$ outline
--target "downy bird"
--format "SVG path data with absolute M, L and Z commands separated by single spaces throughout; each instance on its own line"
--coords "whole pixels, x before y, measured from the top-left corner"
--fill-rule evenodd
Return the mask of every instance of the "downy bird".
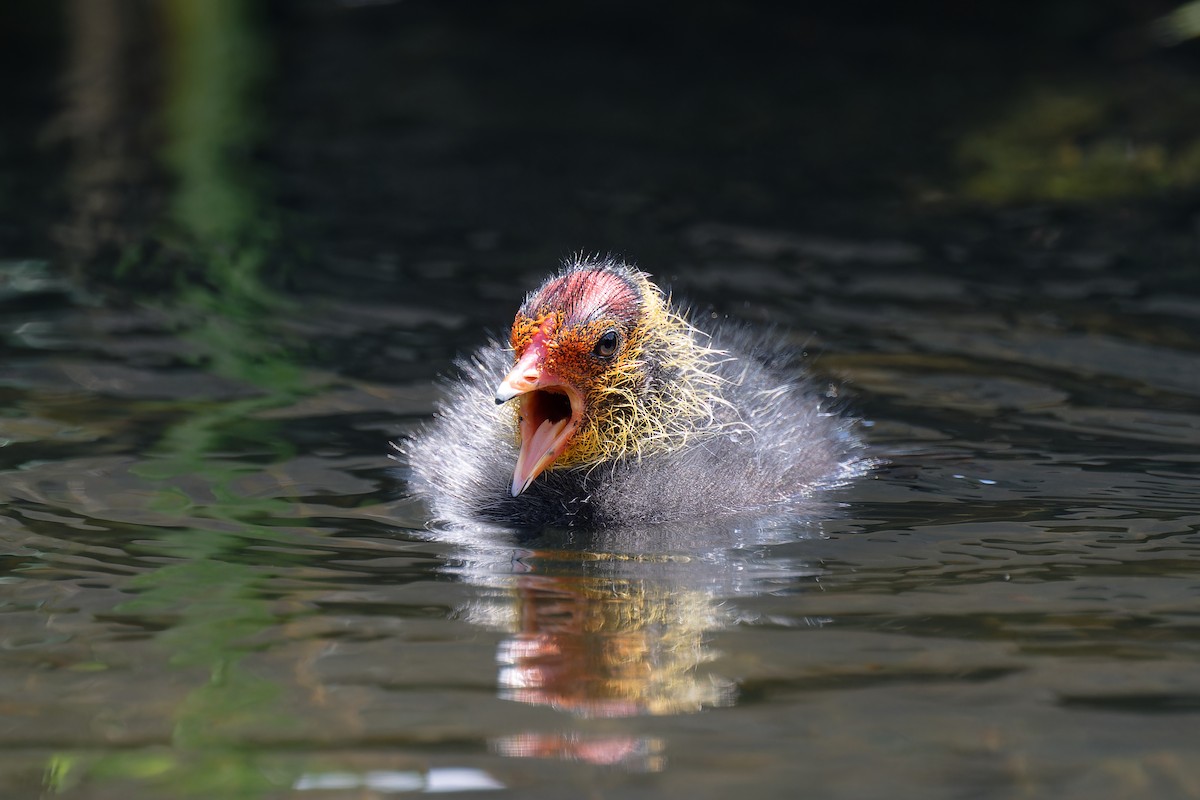
M 521 528 L 552 526 L 642 526 L 803 503 L 821 491 L 842 484 L 870 468 L 851 420 L 837 413 L 797 366 L 794 345 L 739 324 L 717 323 L 702 331 L 641 271 L 616 259 L 575 257 L 526 297 L 514 320 L 507 344 L 492 340 L 459 365 L 459 376 L 451 382 L 432 422 L 397 446 L 409 464 L 412 490 L 427 499 L 436 518 L 457 526 L 490 523 Z

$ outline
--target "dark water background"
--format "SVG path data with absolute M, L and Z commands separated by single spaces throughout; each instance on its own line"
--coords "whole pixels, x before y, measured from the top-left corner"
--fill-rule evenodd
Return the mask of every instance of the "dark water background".
M 568 4 L 66 0 L 6 3 L 0 13 L 0 495 L 0 796 L 7 798 L 364 798 L 435 792 L 523 797 L 1200 798 L 1200 193 L 1200 62 L 1188 28 L 1161 23 L 1174 3 L 902 4 L 773 8 L 738 3 Z M 523 293 L 575 250 L 623 252 L 707 314 L 777 325 L 862 417 L 869 445 L 889 463 L 805 520 L 736 520 L 655 531 L 481 537 L 439 530 L 407 493 L 386 446 L 431 414 L 437 373 L 508 322 Z

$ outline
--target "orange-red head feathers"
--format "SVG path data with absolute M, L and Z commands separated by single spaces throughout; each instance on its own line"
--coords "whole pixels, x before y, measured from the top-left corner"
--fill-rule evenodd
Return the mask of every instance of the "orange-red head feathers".
M 698 415 L 711 417 L 716 379 L 705 368 L 714 352 L 695 341 L 696 332 L 678 315 L 670 311 L 660 291 L 641 272 L 613 262 L 572 263 L 525 299 L 509 335 L 516 363 L 497 388 L 497 404 L 520 398 L 517 412 L 520 448 L 511 488 L 514 496 L 525 490 L 539 474 L 553 466 L 593 465 L 678 443 Z

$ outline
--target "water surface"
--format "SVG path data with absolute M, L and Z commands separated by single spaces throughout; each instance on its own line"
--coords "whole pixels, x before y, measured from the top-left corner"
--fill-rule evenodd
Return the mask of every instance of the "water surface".
M 538 52 L 554 20 L 501 15 L 493 28 L 423 4 L 312 3 L 270 16 L 173 17 L 196 62 L 178 58 L 165 128 L 147 134 L 120 113 L 86 123 L 132 136 L 114 150 L 88 149 L 63 116 L 78 101 L 51 79 L 12 118 L 6 151 L 19 184 L 50 187 L 28 203 L 3 200 L 24 224 L 0 230 L 0 495 L 0 620 L 0 794 L 52 798 L 352 798 L 439 792 L 527 797 L 1200 797 L 1200 346 L 1200 288 L 1186 196 L 1146 198 L 1135 181 L 1122 201 L 1085 206 L 1014 200 L 1003 207 L 909 203 L 895 142 L 851 123 L 893 110 L 834 89 L 799 100 L 787 75 L 747 61 L 728 80 L 667 69 L 641 85 L 655 51 L 602 30 L 579 35 L 605 59 L 571 57 L 563 40 Z M 450 362 L 505 325 L 525 292 L 574 248 L 622 250 L 692 303 L 697 318 L 742 318 L 790 339 L 856 417 L 880 468 L 800 515 L 720 520 L 642 531 L 504 533 L 448 531 L 411 498 L 387 444 L 427 420 Z M 47 23 L 38 69 L 55 76 L 100 44 L 53 31 L 80 12 L 68 2 Z M 664 131 L 705 118 L 689 105 L 708 91 L 717 107 L 758 111 L 731 128 L 712 121 L 683 146 Z M 233 31 L 262 59 L 222 73 L 198 55 Z M 904 75 L 916 95 L 942 85 L 938 101 L 890 133 L 902 140 L 966 89 Z M 838 52 L 792 17 L 810 74 L 833 74 Z M 878 41 L 835 16 L 801 18 L 867 51 Z M 924 145 L 908 151 L 924 181 L 949 169 Z M 613 105 L 591 125 L 561 110 L 590 98 Z M 568 66 L 535 91 L 525 79 L 553 57 Z M 881 102 L 894 86 L 853 73 L 865 95 Z M 46 129 L 77 143 L 48 151 L 30 144 Z M 248 170 L 219 167 L 228 150 L 256 153 Z M 141 154 L 138 136 L 167 137 L 166 156 Z M 797 109 L 819 109 L 826 132 L 803 129 Z M 209 90 L 231 108 L 189 106 Z M 1150 59 L 1135 69 L 1194 72 Z M 257 107 L 256 125 L 221 125 Z M 955 35 L 924 33 L 957 54 Z M 1107 80 L 1104 60 L 1079 67 Z

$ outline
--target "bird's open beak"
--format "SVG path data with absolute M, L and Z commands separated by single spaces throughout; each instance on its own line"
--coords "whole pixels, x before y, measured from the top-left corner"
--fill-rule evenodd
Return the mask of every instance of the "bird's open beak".
M 511 489 L 512 496 L 517 496 L 527 489 L 534 479 L 563 454 L 582 419 L 584 403 L 582 394 L 572 385 L 544 369 L 545 348 L 539 337 L 532 343 L 499 385 L 496 394 L 496 404 L 502 404 L 516 397 L 520 397 L 519 430 L 521 442 Z

